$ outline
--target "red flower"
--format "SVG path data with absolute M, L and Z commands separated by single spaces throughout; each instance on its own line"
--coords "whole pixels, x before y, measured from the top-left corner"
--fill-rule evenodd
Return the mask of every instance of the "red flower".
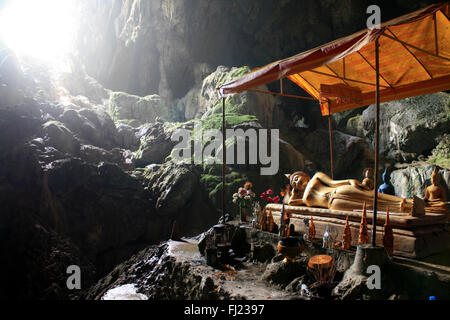
M 260 197 L 261 198 L 264 200 L 267 200 L 268 197 L 266 193 L 262 193 Z
M 270 189 L 269 188 L 266 192 L 267 195 L 272 195 L 273 193 L 274 192 Z
M 243 188 L 239 188 L 239 189 L 238 191 L 239 195 L 243 196 L 247 194 L 247 190 Z
M 276 196 L 276 197 L 272 199 L 274 203 L 278 203 L 280 201 L 280 197 L 278 196 Z

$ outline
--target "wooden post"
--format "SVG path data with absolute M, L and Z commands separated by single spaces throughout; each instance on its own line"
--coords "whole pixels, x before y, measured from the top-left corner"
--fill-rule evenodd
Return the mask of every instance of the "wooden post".
M 435 45 L 435 51 L 436 55 L 439 55 L 438 41 L 438 37 L 437 22 L 436 11 L 433 16 L 434 25 L 434 29 Z
M 225 216 L 226 212 L 225 213 L 226 207 L 225 203 L 226 201 L 225 182 L 226 162 L 226 132 L 225 111 L 225 98 L 223 98 L 222 117 L 222 136 L 223 140 L 222 147 L 222 162 L 223 160 L 222 167 L 222 215 Z
M 372 239 L 372 246 L 376 246 L 376 230 L 377 210 L 378 190 L 377 192 L 378 186 L 378 177 L 379 155 L 379 109 L 380 107 L 379 90 L 379 41 L 378 38 L 375 42 L 375 49 L 376 71 L 376 113 L 375 118 L 376 116 L 375 122 L 376 126 L 375 133 L 376 140 L 375 141 L 375 153 L 374 176 L 374 186 L 373 209 L 373 216 Z
M 334 181 L 334 165 L 333 146 L 333 137 L 332 128 L 331 113 L 331 109 L 328 117 L 329 125 L 329 136 L 330 154 L 330 163 L 331 177 Z

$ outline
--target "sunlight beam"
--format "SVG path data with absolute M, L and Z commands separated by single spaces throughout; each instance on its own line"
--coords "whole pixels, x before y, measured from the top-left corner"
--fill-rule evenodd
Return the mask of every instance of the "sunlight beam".
M 50 63 L 62 57 L 71 51 L 76 31 L 76 13 L 73 0 L 8 0 L 0 12 L 0 39 L 12 50 L 20 56 L 28 56 L 40 59 Z

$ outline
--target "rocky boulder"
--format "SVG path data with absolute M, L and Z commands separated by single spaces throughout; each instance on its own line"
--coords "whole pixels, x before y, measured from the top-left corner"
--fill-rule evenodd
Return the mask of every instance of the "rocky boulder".
M 0 213 L 0 271 L 8 276 L 4 280 L 0 289 L 0 298 L 5 299 L 34 299 L 38 298 L 59 299 L 66 299 L 79 293 L 69 292 L 65 284 L 66 280 L 66 269 L 69 265 L 78 264 L 86 273 L 81 284 L 87 289 L 95 279 L 95 269 L 92 264 L 76 246 L 66 236 L 56 233 L 52 227 L 53 216 L 48 208 L 49 203 L 42 171 L 33 147 L 28 144 L 18 142 L 14 148 L 2 149 L 0 156 L 0 205 L 2 209 Z
M 164 100 L 159 96 L 155 94 L 142 97 L 125 93 L 126 92 L 114 92 L 110 95 L 109 106 L 109 112 L 115 120 L 120 120 L 118 119 L 127 120 L 135 119 L 143 123 L 147 123 L 154 122 L 157 117 L 167 120 L 169 120 L 171 115 L 171 111 Z
M 68 127 L 80 140 L 84 141 L 88 144 L 92 144 L 96 146 L 108 149 L 118 145 L 117 136 L 117 130 L 115 125 L 110 116 L 104 111 L 99 108 L 89 109 L 91 108 L 85 108 L 78 110 L 68 108 L 57 118 Z
M 164 236 L 151 226 L 158 221 L 152 219 L 154 212 L 151 205 L 150 195 L 146 193 L 139 181 L 124 172 L 116 165 L 108 163 L 102 163 L 97 166 L 86 163 L 78 159 L 64 159 L 53 162 L 45 167 L 44 175 L 50 197 L 49 210 L 52 214 L 54 227 L 56 231 L 69 237 L 97 267 L 100 272 L 124 258 L 130 251 L 134 250 L 144 243 L 154 241 Z
M 28 103 L 14 107 L 9 107 L 4 109 L 0 109 L 0 145 L 3 153 L 7 152 L 10 148 L 13 148 L 33 137 L 41 134 L 42 120 L 40 116 L 40 111 L 37 105 L 31 101 Z
M 134 159 L 131 151 L 118 148 L 114 148 L 108 151 L 107 150 L 90 145 L 82 145 L 80 149 L 80 158 L 89 163 L 98 165 L 102 162 L 108 162 L 116 164 L 122 169 L 128 171 L 134 169 Z
M 17 58 L 12 51 L 5 47 L 1 41 L 0 42 L 0 109 L 8 107 L 20 105 L 24 102 L 24 91 L 22 86 L 24 75 Z
M 346 134 L 333 129 L 333 144 L 334 166 L 334 173 L 336 178 L 350 178 L 361 179 L 363 170 L 368 167 L 373 167 L 373 153 L 370 148 L 362 138 Z M 310 159 L 314 160 L 317 169 L 326 173 L 330 173 L 330 151 L 328 146 L 324 148 L 324 145 L 329 145 L 329 134 L 327 130 L 319 129 L 307 135 L 303 140 L 302 152 Z
M 425 194 L 425 187 L 431 185 L 431 175 L 435 166 L 426 164 L 414 164 L 402 169 L 398 169 L 391 172 L 391 182 L 395 189 L 395 195 L 406 198 L 411 198 L 412 194 L 416 195 L 423 198 Z M 440 185 L 446 190 L 447 198 L 450 198 L 450 170 L 448 169 L 437 167 L 440 175 Z
M 138 138 L 137 133 L 138 130 L 129 125 L 121 123 L 120 122 L 117 126 L 117 138 L 118 142 L 121 147 L 132 151 L 136 151 L 139 147 L 140 143 L 140 139 Z
M 306 274 L 306 264 L 307 258 L 303 257 L 295 262 L 289 263 L 284 262 L 286 261 L 281 261 L 275 262 L 268 264 L 266 269 L 262 277 L 262 280 L 270 283 L 284 287 L 291 283 L 294 279 Z
M 177 221 L 181 234 L 186 235 L 193 235 L 202 232 L 218 220 L 219 215 L 202 188 L 200 181 L 200 171 L 193 165 L 185 165 L 168 162 L 162 165 L 157 165 L 149 166 L 145 174 L 146 180 L 146 184 L 153 198 L 155 211 L 160 215 Z
M 225 100 L 226 117 L 228 118 L 228 124 L 232 126 L 239 124 L 233 119 L 240 115 L 250 115 L 255 117 L 263 127 L 268 128 L 272 127 L 272 115 L 275 104 L 275 100 L 273 96 L 261 93 L 247 91 L 227 98 Z M 207 119 L 215 115 L 221 114 L 223 105 L 222 101 L 219 97 L 216 88 L 223 84 L 238 78 L 251 71 L 248 67 L 235 67 L 231 68 L 219 66 L 216 71 L 206 77 L 203 81 L 201 93 L 201 97 L 198 99 L 200 108 L 198 112 L 203 113 L 202 119 Z M 258 89 L 263 89 L 267 90 L 267 86 L 263 86 Z
M 79 141 L 75 138 L 73 133 L 65 125 L 58 121 L 49 121 L 44 124 L 42 128 L 45 135 L 45 143 L 54 147 L 58 150 L 62 152 L 67 153 L 71 155 L 78 155 L 80 150 L 80 145 Z
M 380 113 L 380 153 L 390 158 L 402 161 L 407 160 L 408 156 L 400 154 L 411 154 L 410 159 L 416 159 L 418 155 L 428 155 L 437 144 L 436 138 L 447 132 L 450 125 L 450 94 L 446 93 L 436 93 L 434 94 L 404 99 L 381 104 Z M 375 125 L 375 107 L 372 105 L 363 112 L 362 117 L 362 123 L 364 132 L 373 143 L 374 139 Z
M 195 173 L 190 168 L 183 166 L 178 166 L 168 163 L 158 168 L 158 170 L 151 172 L 147 175 L 148 183 L 151 193 L 158 196 L 156 203 L 156 208 L 160 214 L 172 214 L 177 212 L 183 208 L 189 201 L 192 196 L 195 192 L 195 188 L 198 178 Z
M 156 163 L 160 164 L 165 162 L 166 158 L 170 155 L 173 148 L 177 143 L 176 141 L 172 141 L 171 138 L 172 133 L 175 127 L 163 123 L 158 121 L 158 122 L 140 128 L 142 129 L 136 135 L 142 135 L 141 140 L 141 144 L 136 154 L 136 167 L 144 167 L 147 165 Z
M 2 256 L 0 267 L 0 272 L 8 275 L 2 282 L 0 290 L 0 298 L 4 300 L 21 299 L 32 300 L 39 299 L 50 300 L 79 299 L 81 294 L 86 291 L 95 282 L 95 267 L 69 239 L 43 226 L 31 215 L 15 215 L 5 226 L 7 231 L 1 233 L 0 251 Z M 81 282 L 81 290 L 69 290 L 66 285 L 68 275 L 67 268 L 72 265 L 79 266 L 82 273 Z
M 134 298 L 163 300 L 174 299 L 218 299 L 229 298 L 229 293 L 218 287 L 215 283 L 210 275 L 194 274 L 201 270 L 183 259 L 176 258 L 171 249 L 171 244 L 176 242 L 169 242 L 169 245 L 165 243 L 157 247 L 152 247 L 142 251 L 127 261 L 119 265 L 107 276 L 90 289 L 86 297 L 88 299 L 104 300 L 114 299 L 118 296 L 114 292 L 114 288 L 129 288 L 129 292 L 135 292 L 134 294 L 122 296 L 122 299 L 127 299 Z M 133 277 L 138 283 L 131 283 Z M 137 289 L 144 294 L 136 294 Z M 171 290 L 166 290 L 167 286 L 171 286 Z
M 365 134 L 363 128 L 362 118 L 363 118 L 362 114 L 358 114 L 349 118 L 347 121 L 345 128 L 345 132 L 351 135 L 357 136 L 365 138 Z
M 86 73 L 79 63 L 74 63 L 74 57 L 72 57 L 72 72 L 62 72 L 58 74 L 58 83 L 62 86 L 69 91 L 72 96 L 82 96 L 86 97 L 91 101 L 97 104 L 102 104 L 109 99 L 110 90 L 105 89 L 97 80 L 87 74 Z
M 279 173 L 290 173 L 301 170 L 304 170 L 307 162 L 308 161 L 302 153 L 297 150 L 289 143 L 279 138 L 280 156 L 280 164 Z
M 183 98 L 176 101 L 176 106 L 181 116 L 183 116 L 184 120 L 188 120 L 201 117 L 208 107 L 207 104 L 207 99 L 204 98 L 202 94 L 202 88 L 204 79 L 214 71 L 208 64 L 196 64 L 194 67 L 194 85 Z
M 444 134 L 436 139 L 437 145 L 432 151 L 430 157 L 429 157 L 427 162 L 431 163 L 450 169 L 450 134 Z

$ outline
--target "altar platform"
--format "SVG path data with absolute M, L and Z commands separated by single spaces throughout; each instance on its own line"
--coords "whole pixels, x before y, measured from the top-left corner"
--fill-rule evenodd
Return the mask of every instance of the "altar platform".
M 393 213 L 389 213 L 390 223 L 392 227 L 394 236 L 394 255 L 402 256 L 412 258 L 421 258 L 450 249 L 450 233 L 448 227 L 448 219 L 446 214 L 428 213 L 422 217 L 413 217 L 407 214 Z M 292 214 L 289 224 L 294 224 L 296 231 L 303 232 L 307 231 L 304 219 L 310 219 L 312 216 L 316 230 L 316 238 L 321 239 L 328 224 L 330 229 L 336 236 L 335 241 L 342 241 L 342 236 L 347 216 L 348 216 L 352 239 L 352 246 L 357 246 L 361 216 L 361 210 L 357 211 L 349 211 L 333 210 L 321 208 L 315 208 L 304 206 L 291 206 L 285 205 L 285 210 L 289 210 Z M 376 225 L 377 239 L 377 245 L 382 245 L 383 228 L 386 218 L 386 212 L 382 212 L 378 211 Z M 275 223 L 279 224 L 282 204 L 269 204 L 265 207 L 272 212 Z M 371 239 L 372 231 L 372 226 L 373 212 L 367 209 L 366 213 L 369 235 Z

